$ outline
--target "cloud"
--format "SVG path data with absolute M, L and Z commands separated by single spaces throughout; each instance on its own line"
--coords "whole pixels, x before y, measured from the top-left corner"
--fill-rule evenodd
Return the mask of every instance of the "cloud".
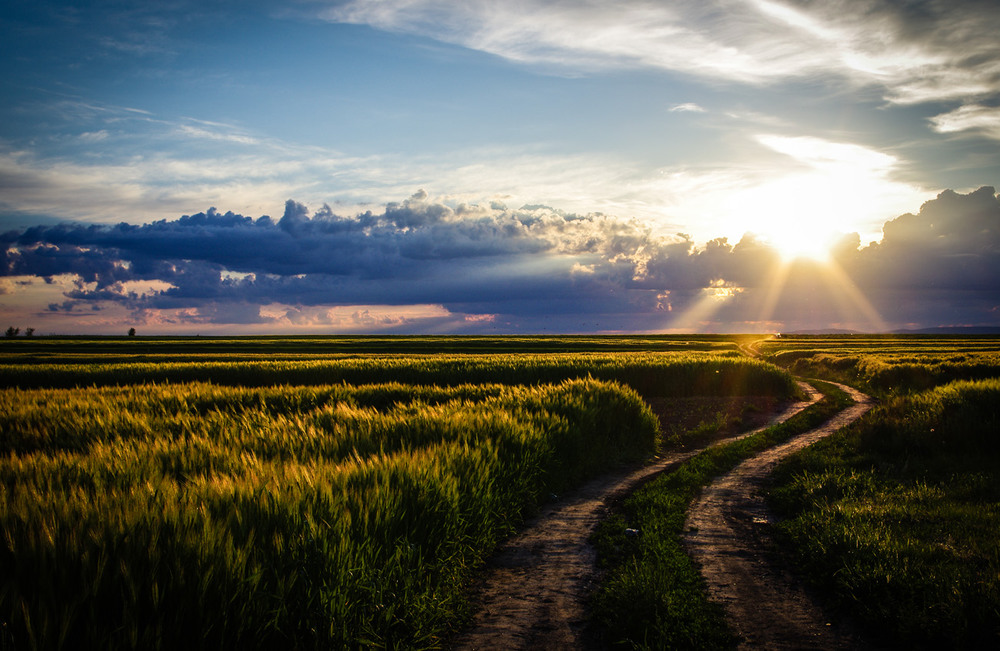
M 109 134 L 107 130 L 102 129 L 94 132 L 86 132 L 82 133 L 78 136 L 78 140 L 81 142 L 89 145 L 101 142 L 107 139 Z
M 71 101 L 59 103 L 57 115 L 47 114 L 63 132 L 107 134 L 98 147 L 69 148 L 64 155 L 53 155 L 44 147 L 27 149 L 0 142 L 0 220 L 13 225 L 40 216 L 98 222 L 169 219 L 216 204 L 241 214 L 277 213 L 289 195 L 310 206 L 330 202 L 346 211 L 377 209 L 389 200 L 410 194 L 414 188 L 431 187 L 454 202 L 487 203 L 500 199 L 512 205 L 543 203 L 576 212 L 601 212 L 644 219 L 663 232 L 685 231 L 700 243 L 721 235 L 735 240 L 757 226 L 744 224 L 741 194 L 799 171 L 807 162 L 789 148 L 795 143 L 823 151 L 853 147 L 873 158 L 897 159 L 859 146 L 813 138 L 737 135 L 731 143 L 742 156 L 719 163 L 690 161 L 658 166 L 634 157 L 604 152 L 567 154 L 541 144 L 453 149 L 443 155 L 386 153 L 355 157 L 326 147 L 295 144 L 222 123 L 190 119 L 170 119 L 126 107 Z M 867 192 L 859 202 L 870 208 L 853 213 L 864 216 L 875 230 L 886 217 L 908 209 L 929 195 L 920 189 L 887 178 L 884 167 L 864 180 Z M 848 169 L 856 162 L 843 156 L 833 160 Z M 840 197 L 858 194 L 853 191 L 835 190 Z M 783 141 L 788 155 L 775 156 Z M 888 201 L 873 201 L 871 196 L 888 197 Z
M 1000 140 L 1000 108 L 980 105 L 964 105 L 950 112 L 931 117 L 930 121 L 935 131 L 942 133 L 948 133 L 971 132 L 975 135 L 981 135 L 996 140 Z
M 39 226 L 0 234 L 0 275 L 29 286 L 41 277 L 53 288 L 44 292 L 49 312 L 82 322 L 121 323 L 124 313 L 136 323 L 159 327 L 228 326 L 259 331 L 280 329 L 465 332 L 488 331 L 660 331 L 671 328 L 720 330 L 784 325 L 784 329 L 852 324 L 860 329 L 923 322 L 954 307 L 949 320 L 995 324 L 999 315 L 990 310 L 1000 303 L 1000 203 L 992 187 L 968 194 L 945 191 L 913 213 L 885 222 L 881 241 L 862 248 L 858 234 L 845 235 L 834 254 L 839 276 L 800 262 L 789 272 L 777 251 L 763 240 L 748 234 L 734 244 L 720 237 L 698 247 L 689 237 L 663 237 L 641 222 L 596 213 L 574 214 L 539 205 L 517 208 L 444 202 L 419 191 L 404 201 L 387 203 L 381 211 L 341 216 L 325 205 L 315 211 L 289 199 L 281 218 L 251 217 L 217 210 L 143 224 Z M 8 280 L 4 297 L 27 295 Z
M 705 112 L 705 109 L 699 105 L 695 103 L 683 103 L 671 107 L 670 112 L 692 112 L 701 113 Z
M 794 137 L 762 134 L 755 137 L 760 143 L 778 152 L 803 162 L 814 168 L 824 171 L 838 171 L 842 168 L 848 167 L 860 174 L 874 173 L 881 175 L 892 169 L 898 162 L 895 157 L 857 144 L 834 142 L 813 137 Z
M 141 214 L 144 219 L 169 219 L 196 206 L 223 204 L 245 214 L 261 214 L 280 207 L 282 199 L 292 195 L 315 205 L 334 197 L 343 204 L 365 207 L 384 203 L 387 198 L 405 196 L 415 187 L 431 184 L 458 200 L 479 201 L 506 196 L 513 201 L 541 201 L 575 210 L 611 210 L 663 219 L 663 209 L 646 201 L 651 186 L 660 197 L 665 193 L 657 170 L 640 170 L 633 162 L 604 155 L 563 154 L 540 151 L 536 146 L 517 148 L 476 148 L 449 152 L 447 156 L 385 154 L 356 157 L 325 148 L 290 144 L 206 123 L 166 123 L 142 115 L 140 124 L 117 131 L 106 129 L 100 155 L 75 158 L 42 155 L 41 151 L 0 146 L 0 209 L 9 214 L 52 215 L 59 218 L 103 222 L 119 221 L 122 215 Z M 125 120 L 119 110 L 113 120 Z M 135 150 L 148 152 L 137 157 Z
M 520 295 L 535 297 L 548 286 L 554 294 L 565 290 L 574 266 L 595 259 L 625 261 L 650 238 L 649 232 L 637 223 L 595 215 L 572 215 L 542 207 L 513 211 L 458 204 L 451 206 L 428 200 L 423 192 L 403 202 L 387 204 L 382 214 L 367 212 L 349 218 L 337 215 L 326 205 L 313 215 L 302 205 L 290 200 L 281 219 L 255 218 L 212 210 L 170 221 L 162 220 L 139 226 L 122 223 L 114 226 L 78 225 L 40 226 L 3 235 L 6 274 L 49 277 L 72 272 L 94 287 L 78 291 L 71 298 L 110 300 L 109 288 L 128 281 L 159 280 L 173 287 L 141 301 L 176 307 L 184 301 L 241 295 L 259 302 L 292 297 L 305 304 L 356 302 L 375 284 L 391 303 L 438 302 L 444 297 L 475 295 L 485 301 Z M 513 282 L 534 273 L 563 275 L 561 280 L 540 279 L 532 286 L 522 286 Z
M 243 134 L 210 129 L 202 126 L 198 126 L 183 124 L 178 127 L 179 132 L 182 136 L 249 145 L 259 144 L 259 142 L 256 138 Z
M 864 286 L 876 288 L 972 291 L 997 296 L 1000 292 L 996 279 L 1000 277 L 1000 202 L 993 187 L 983 187 L 976 191 L 963 195 L 950 190 L 940 193 L 936 198 L 923 204 L 917 214 L 905 214 L 883 224 L 883 240 L 859 251 L 845 262 L 846 267 Z
M 628 67 L 658 68 L 696 76 L 754 84 L 832 74 L 855 83 L 882 86 L 889 101 L 907 103 L 986 96 L 1000 91 L 1000 47 L 994 35 L 1000 30 L 1000 7 L 990 2 L 934 0 L 916 3 L 875 0 L 794 1 L 746 0 L 736 2 L 719 0 L 654 3 L 637 0 L 609 4 L 595 1 L 453 2 L 426 0 L 392 3 L 353 0 L 321 10 L 320 16 L 329 21 L 365 24 L 384 30 L 420 34 L 528 64 L 542 64 L 570 70 L 597 70 Z

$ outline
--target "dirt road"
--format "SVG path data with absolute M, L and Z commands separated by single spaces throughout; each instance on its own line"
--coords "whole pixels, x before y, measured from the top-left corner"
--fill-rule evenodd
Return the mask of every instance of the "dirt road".
M 596 577 L 595 550 L 587 541 L 597 523 L 608 513 L 608 505 L 653 475 L 679 463 L 704 450 L 707 446 L 697 449 L 667 454 L 652 464 L 633 472 L 602 477 L 587 484 L 573 494 L 564 497 L 547 506 L 521 533 L 507 542 L 491 561 L 477 593 L 478 612 L 468 630 L 448 645 L 458 649 L 585 649 L 590 644 L 585 630 L 586 620 L 585 601 L 591 590 Z M 769 426 L 786 420 L 819 399 L 818 393 L 810 389 L 810 400 L 792 405 L 770 421 Z M 719 441 L 715 445 L 753 434 L 759 429 Z
M 851 631 L 830 621 L 802 586 L 792 579 L 780 557 L 773 550 L 769 525 L 772 519 L 759 490 L 763 480 L 780 460 L 830 434 L 860 417 L 872 407 L 869 397 L 846 386 L 840 386 L 857 402 L 824 425 L 753 457 L 707 487 L 689 511 L 685 526 L 685 544 L 707 581 L 711 598 L 724 605 L 730 626 L 743 638 L 742 648 L 791 649 L 852 649 L 865 648 L 861 640 Z

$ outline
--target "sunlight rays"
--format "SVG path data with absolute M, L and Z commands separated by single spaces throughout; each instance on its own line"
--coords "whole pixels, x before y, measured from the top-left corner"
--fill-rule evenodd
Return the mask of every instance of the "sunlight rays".
M 890 327 L 875 307 L 836 260 L 821 261 L 799 258 L 790 260 L 779 258 L 770 268 L 762 272 L 760 284 L 752 287 L 740 287 L 721 279 L 694 293 L 685 306 L 675 295 L 671 302 L 671 310 L 675 315 L 664 330 L 671 332 L 716 332 L 722 322 L 733 323 L 728 314 L 734 307 L 744 312 L 751 311 L 753 320 L 743 322 L 751 331 L 840 329 L 879 333 L 888 331 Z M 743 306 L 733 305 L 738 296 Z
M 744 292 L 743 288 L 727 286 L 721 281 L 716 281 L 710 286 L 700 290 L 696 297 L 684 311 L 672 320 L 671 329 L 681 332 L 700 332 L 704 331 L 710 320 L 725 304 Z
M 843 270 L 835 260 L 829 260 L 822 268 L 822 277 L 827 284 L 841 313 L 848 317 L 860 314 L 868 324 L 872 332 L 885 332 L 890 329 L 876 309 L 858 287 Z
M 771 270 L 770 279 L 766 284 L 765 295 L 761 303 L 761 309 L 758 316 L 758 321 L 763 322 L 767 322 L 771 320 L 775 313 L 778 302 L 782 295 L 789 273 L 791 265 L 786 261 L 781 261 Z
M 818 300 L 835 309 L 839 317 L 836 326 L 872 332 L 885 332 L 889 330 L 889 326 L 861 290 L 834 259 L 822 260 L 781 260 L 769 274 L 768 281 L 758 290 L 763 292 L 759 314 L 759 322 L 770 322 L 777 312 L 778 303 L 783 299 L 801 300 L 804 294 Z M 831 321 L 828 325 L 832 327 L 836 324 Z

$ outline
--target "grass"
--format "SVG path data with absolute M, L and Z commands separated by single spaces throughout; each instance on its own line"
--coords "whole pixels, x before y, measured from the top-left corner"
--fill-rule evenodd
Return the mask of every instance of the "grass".
M 883 641 L 908 648 L 996 648 L 1000 638 L 1000 483 L 1000 379 L 953 382 L 937 388 L 888 400 L 852 427 L 811 447 L 784 463 L 776 473 L 771 502 L 787 517 L 778 530 L 803 572 L 837 609 L 853 614 Z
M 641 648 L 715 649 L 733 647 L 736 641 L 723 620 L 721 607 L 708 601 L 702 579 L 683 549 L 682 539 L 686 510 L 701 488 L 754 454 L 818 425 L 851 403 L 849 396 L 834 387 L 818 383 L 824 397 L 818 403 L 782 424 L 746 438 L 710 448 L 640 488 L 627 498 L 617 512 L 598 527 L 594 539 L 605 574 L 593 598 L 594 619 L 603 641 L 608 645 Z M 627 529 L 639 531 L 639 535 L 630 535 Z
M 0 341 L 0 522 L 0 642 L 16 648 L 321 648 L 363 646 L 434 647 L 464 615 L 464 585 L 493 547 L 541 501 L 619 463 L 647 458 L 657 446 L 657 421 L 637 391 L 654 396 L 767 394 L 771 400 L 789 397 L 796 389 L 786 371 L 738 355 L 735 337 L 549 337 L 40 338 Z

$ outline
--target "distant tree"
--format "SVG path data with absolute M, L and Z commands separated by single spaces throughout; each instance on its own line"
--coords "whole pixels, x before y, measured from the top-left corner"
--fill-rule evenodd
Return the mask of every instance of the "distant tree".
M 6 330 L 5 335 L 6 337 L 11 338 L 16 337 L 19 333 L 21 329 L 11 326 Z
M 128 336 L 133 337 L 136 335 L 136 329 L 133 327 L 131 327 L 128 331 Z
M 25 333 L 24 333 L 26 337 L 32 337 L 34 333 L 35 329 L 32 327 L 28 327 L 25 329 Z

